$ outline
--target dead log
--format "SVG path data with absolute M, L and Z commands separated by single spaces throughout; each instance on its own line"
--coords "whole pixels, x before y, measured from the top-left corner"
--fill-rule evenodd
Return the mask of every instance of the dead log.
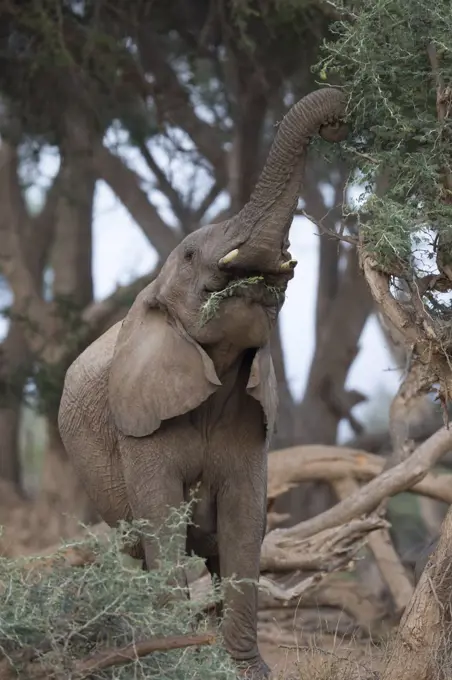
M 429 470 L 446 452 L 452 448 L 452 429 L 443 427 L 417 448 L 409 458 L 383 473 L 371 481 L 354 494 L 326 511 L 287 530 L 287 538 L 293 535 L 299 539 L 311 537 L 321 531 L 344 524 L 354 518 L 373 511 L 377 508 L 381 501 L 388 497 L 409 489 L 424 479 Z
M 320 445 L 310 445 L 308 446 L 296 446 L 271 452 L 269 456 L 268 467 L 268 499 L 271 504 L 276 498 L 302 482 L 317 481 L 325 481 L 331 483 L 342 478 L 353 478 L 360 482 L 368 482 L 380 475 L 385 464 L 385 459 L 380 456 L 361 450 L 343 447 Z M 424 478 L 411 486 L 408 490 L 430 498 L 442 501 L 448 504 L 452 504 L 452 489 L 451 478 L 449 474 L 427 472 Z
M 346 567 L 356 554 L 364 545 L 367 535 L 371 532 L 388 526 L 387 521 L 375 515 L 353 520 L 343 525 L 327 529 L 307 538 L 299 537 L 295 527 L 288 529 L 276 529 L 265 536 L 261 551 L 261 572 L 317 571 L 331 571 Z

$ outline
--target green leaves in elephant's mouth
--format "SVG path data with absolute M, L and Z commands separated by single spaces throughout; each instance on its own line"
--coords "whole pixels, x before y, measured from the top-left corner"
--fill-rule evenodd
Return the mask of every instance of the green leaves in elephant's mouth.
M 264 292 L 268 293 L 267 298 L 273 298 L 275 306 L 284 299 L 285 291 L 285 286 L 280 287 L 268 284 L 262 275 L 254 276 L 232 280 L 226 287 L 221 290 L 210 293 L 206 301 L 201 308 L 201 325 L 205 325 L 218 313 L 221 302 L 226 299 L 235 296 L 249 297 L 252 300 L 254 296 L 252 294 L 248 295 L 250 287 L 258 285 Z

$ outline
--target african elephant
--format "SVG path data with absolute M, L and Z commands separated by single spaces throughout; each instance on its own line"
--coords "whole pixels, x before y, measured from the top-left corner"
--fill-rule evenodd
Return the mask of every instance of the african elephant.
M 156 279 L 138 295 L 126 317 L 89 346 L 68 369 L 59 411 L 59 426 L 62 440 L 90 496 L 103 519 L 112 527 L 122 520 L 145 519 L 157 524 L 164 520 L 169 509 L 187 500 L 191 489 L 197 487 L 198 502 L 182 550 L 189 549 L 204 558 L 211 574 L 258 581 L 260 553 L 266 522 L 267 446 L 274 429 L 277 401 L 277 387 L 268 343 L 296 264 L 288 251 L 288 233 L 301 189 L 307 147 L 312 136 L 318 133 L 330 142 L 345 139 L 344 98 L 338 89 L 326 88 L 311 93 L 294 105 L 282 121 L 262 173 L 248 203 L 233 217 L 221 223 L 204 226 L 187 236 L 170 254 Z M 260 680 L 269 676 L 269 670 L 259 653 L 257 642 L 257 584 L 248 582 L 238 589 L 226 588 L 222 632 L 226 647 L 242 671 Z M 158 550 L 150 540 L 143 541 L 142 554 L 147 569 L 155 568 Z M 210 317 L 204 319 L 207 300 L 215 302 Z

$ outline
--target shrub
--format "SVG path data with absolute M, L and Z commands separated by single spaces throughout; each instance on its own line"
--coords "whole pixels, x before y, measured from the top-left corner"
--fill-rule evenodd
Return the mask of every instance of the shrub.
M 193 601 L 183 598 L 171 600 L 176 587 L 169 585 L 177 567 L 198 568 L 200 560 L 194 557 L 184 557 L 176 564 L 172 559 L 175 538 L 186 526 L 188 507 L 180 511 L 173 511 L 163 529 L 170 529 L 163 538 L 162 530 L 154 533 L 145 522 L 136 522 L 111 533 L 106 541 L 91 534 L 81 541 L 70 544 L 70 548 L 81 548 L 94 557 L 91 563 L 79 567 L 69 566 L 62 550 L 50 569 L 44 565 L 31 569 L 27 559 L 0 558 L 0 653 L 4 658 L 0 665 L 11 662 L 19 677 L 26 677 L 30 668 L 36 668 L 45 677 L 79 678 L 77 661 L 92 657 L 107 650 L 158 637 L 192 635 L 206 632 L 206 620 L 202 615 L 206 601 Z M 148 678 L 175 680 L 191 678 L 229 680 L 236 678 L 232 663 L 216 639 L 211 645 L 154 653 L 120 666 L 114 666 L 89 674 L 95 678 L 113 678 L 122 680 Z M 149 573 L 130 565 L 122 552 L 123 542 L 135 539 L 138 533 L 151 535 L 159 542 L 161 553 L 160 568 Z M 162 608 L 161 603 L 170 599 L 170 603 Z

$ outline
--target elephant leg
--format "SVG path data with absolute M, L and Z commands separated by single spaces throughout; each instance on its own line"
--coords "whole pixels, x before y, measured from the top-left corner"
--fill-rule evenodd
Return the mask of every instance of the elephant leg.
M 245 580 L 254 581 L 232 585 L 226 583 L 225 592 L 225 609 L 222 627 L 223 638 L 228 651 L 246 677 L 256 680 L 263 680 L 269 677 L 270 670 L 261 657 L 258 649 L 257 638 L 258 582 L 260 571 L 260 552 L 265 520 L 265 475 L 262 470 L 254 471 L 249 468 L 246 481 L 243 474 L 241 483 L 227 483 L 217 496 L 217 520 L 219 553 L 222 579 Z
M 206 558 L 206 566 L 211 576 L 215 591 L 217 590 L 221 584 L 220 560 L 219 555 L 213 555 Z M 215 606 L 215 615 L 218 622 L 222 621 L 223 615 L 223 599 L 216 601 Z
M 148 520 L 158 534 L 158 538 L 152 536 L 153 531 L 146 529 L 146 534 L 141 540 L 143 548 L 144 558 L 142 567 L 145 572 L 160 568 L 160 547 L 162 543 L 166 543 L 166 550 L 169 550 L 168 556 L 172 564 L 176 565 L 185 551 L 185 537 L 181 528 L 178 528 L 177 533 L 172 531 L 170 527 L 163 529 L 163 525 L 168 518 L 172 508 L 178 508 L 183 502 L 182 485 L 177 484 L 175 480 L 166 480 L 165 503 L 161 500 L 161 494 L 153 493 L 150 488 L 146 501 L 139 500 L 138 507 L 133 503 L 134 518 Z M 171 592 L 161 598 L 158 605 L 163 606 L 169 601 L 184 598 L 190 598 L 187 576 L 184 567 L 175 567 L 172 576 L 168 579 L 167 584 Z
M 123 455 L 123 459 L 136 461 L 135 465 L 129 462 L 124 468 L 124 475 L 127 492 L 134 519 L 139 520 L 147 520 L 151 526 L 142 533 L 141 539 L 144 555 L 143 568 L 148 571 L 158 569 L 161 552 L 160 546 L 165 542 L 165 554 L 173 564 L 177 564 L 185 552 L 186 530 L 179 526 L 176 531 L 172 528 L 165 525 L 173 509 L 180 508 L 184 501 L 182 480 L 162 469 L 146 470 L 146 464 L 149 460 L 149 450 L 138 441 L 132 443 L 134 456 L 132 460 L 131 451 L 127 450 L 127 457 Z M 173 588 L 171 599 L 183 597 L 187 597 L 188 585 L 185 570 L 181 567 L 177 567 L 167 585 Z M 142 452 L 136 451 L 137 447 L 141 448 Z

